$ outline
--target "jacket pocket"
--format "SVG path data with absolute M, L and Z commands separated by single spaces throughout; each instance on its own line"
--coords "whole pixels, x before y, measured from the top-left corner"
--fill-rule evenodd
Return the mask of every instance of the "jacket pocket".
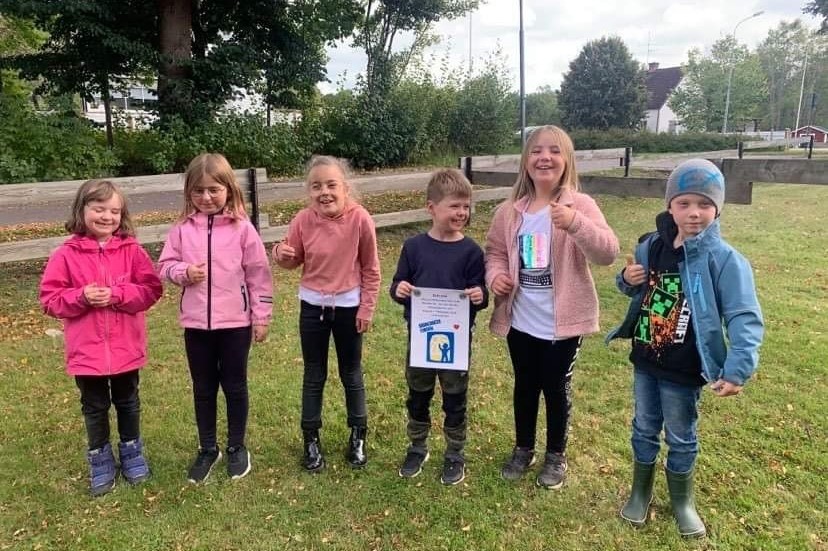
M 249 299 L 246 287 L 243 284 L 240 288 L 241 293 L 242 297 L 243 311 L 247 313 L 248 309 Z
M 184 296 L 186 291 L 186 287 L 182 287 L 181 293 L 179 301 L 179 312 L 183 314 L 183 304 Z
M 708 307 L 705 297 L 704 287 L 700 273 L 695 273 L 693 280 L 693 292 L 698 298 L 698 303 L 704 313 L 707 311 Z

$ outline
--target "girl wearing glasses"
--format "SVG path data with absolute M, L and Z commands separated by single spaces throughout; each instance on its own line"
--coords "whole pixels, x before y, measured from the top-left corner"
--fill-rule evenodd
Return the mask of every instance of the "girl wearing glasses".
M 204 482 L 221 456 L 216 436 L 217 394 L 220 386 L 225 396 L 227 416 L 227 474 L 232 479 L 244 478 L 251 470 L 250 452 L 244 446 L 249 404 L 247 380 L 247 363 L 251 341 L 262 342 L 267 334 L 272 311 L 272 283 L 270 265 L 261 239 L 247 217 L 241 191 L 231 166 L 222 155 L 206 153 L 192 159 L 185 174 L 184 205 L 179 221 L 169 231 L 159 262 L 160 277 L 182 287 L 179 318 L 184 330 L 185 347 L 192 379 L 196 421 L 198 429 L 199 449 L 187 477 L 193 483 Z

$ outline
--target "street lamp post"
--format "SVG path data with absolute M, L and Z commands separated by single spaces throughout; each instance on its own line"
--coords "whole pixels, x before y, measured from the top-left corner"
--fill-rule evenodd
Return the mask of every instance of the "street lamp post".
M 723 134 L 727 132 L 727 127 L 732 80 L 735 62 L 731 60 L 728 78 L 726 96 L 723 125 L 722 130 Z M 736 46 L 736 39 L 735 37 L 737 28 L 743 23 L 748 20 L 762 15 L 765 11 L 759 11 L 739 21 L 734 27 L 732 35 L 734 42 L 734 49 Z
M 519 0 L 519 62 L 520 68 L 519 72 L 520 84 L 520 96 L 519 100 L 521 137 L 521 144 L 524 145 L 526 141 L 526 109 L 525 86 L 525 67 L 524 44 L 523 4 L 523 0 Z

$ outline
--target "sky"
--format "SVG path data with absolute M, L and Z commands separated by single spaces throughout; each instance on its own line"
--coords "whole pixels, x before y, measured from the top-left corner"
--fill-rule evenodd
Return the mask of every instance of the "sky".
M 642 63 L 656 62 L 661 68 L 677 66 L 686 61 L 688 51 L 695 47 L 707 53 L 713 42 L 732 33 L 740 20 L 760 11 L 765 13 L 741 23 L 736 30 L 736 41 L 753 49 L 781 22 L 801 18 L 809 27 L 816 28 L 819 20 L 801 12 L 808 0 L 769 0 L 732 2 L 725 0 L 674 1 L 670 0 L 589 0 L 585 1 L 523 0 L 523 8 L 526 92 L 530 93 L 545 85 L 557 89 L 571 61 L 577 57 L 586 42 L 606 36 L 618 36 L 624 41 L 634 58 Z M 469 16 L 453 21 L 441 21 L 434 29 L 442 41 L 428 52 L 439 59 L 448 58 L 452 70 L 465 74 L 468 69 L 471 39 L 471 61 L 474 72 L 499 48 L 504 54 L 511 73 L 513 90 L 519 89 L 519 0 L 488 0 Z M 328 83 L 320 83 L 319 88 L 324 93 L 332 92 L 342 86 L 350 89 L 357 74 L 365 69 L 365 57 L 360 51 L 342 43 L 328 50 Z

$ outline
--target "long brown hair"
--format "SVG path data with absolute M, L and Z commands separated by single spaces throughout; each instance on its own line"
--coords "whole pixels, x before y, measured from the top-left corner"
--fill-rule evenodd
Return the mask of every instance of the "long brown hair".
M 579 190 L 579 182 L 575 164 L 574 145 L 569 135 L 560 127 L 552 125 L 539 127 L 531 132 L 522 151 L 517 178 L 512 190 L 511 198 L 513 202 L 527 196 L 534 199 L 536 191 L 534 183 L 528 173 L 528 157 L 542 134 L 551 134 L 555 144 L 559 146 L 566 165 L 561 177 L 561 188 L 571 188 L 574 192 Z
M 208 177 L 225 187 L 227 191 L 224 213 L 236 219 L 242 219 L 247 218 L 246 210 L 242 192 L 231 166 L 223 155 L 216 153 L 204 153 L 194 158 L 189 164 L 184 175 L 185 182 L 184 189 L 185 204 L 179 219 L 185 219 L 198 209 L 192 199 L 192 191 Z
M 86 205 L 94 201 L 106 201 L 116 195 L 121 199 L 120 225 L 114 233 L 122 235 L 135 236 L 135 229 L 128 210 L 126 198 L 119 188 L 111 180 L 93 179 L 85 182 L 80 186 L 76 193 L 68 220 L 64 226 L 67 231 L 74 234 L 83 235 L 87 233 L 84 212 Z

